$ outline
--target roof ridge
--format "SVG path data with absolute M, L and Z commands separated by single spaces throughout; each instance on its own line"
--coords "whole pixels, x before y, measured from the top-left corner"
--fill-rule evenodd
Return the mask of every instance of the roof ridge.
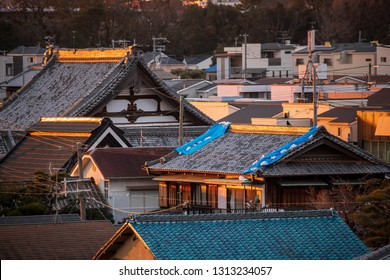
M 173 214 L 157 215 L 133 215 L 133 218 L 127 222 L 134 223 L 159 223 L 180 222 L 223 221 L 234 221 L 243 220 L 264 219 L 299 218 L 329 217 L 332 217 L 338 214 L 332 209 L 327 209 L 323 210 L 310 210 L 288 211 L 262 212 L 236 213 L 203 214 L 189 215 L 177 215 Z

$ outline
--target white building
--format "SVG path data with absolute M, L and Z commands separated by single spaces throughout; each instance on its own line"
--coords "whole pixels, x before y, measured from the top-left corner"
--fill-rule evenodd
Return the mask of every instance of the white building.
M 275 43 L 266 43 L 264 44 L 244 44 L 239 47 L 228 47 L 224 48 L 224 53 L 216 55 L 217 61 L 217 79 L 251 78 L 272 77 L 292 77 L 291 53 L 295 50 L 295 46 L 291 45 Z

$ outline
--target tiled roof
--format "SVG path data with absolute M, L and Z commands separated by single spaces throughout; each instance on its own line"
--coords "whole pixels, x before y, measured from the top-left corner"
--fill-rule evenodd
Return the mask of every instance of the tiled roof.
M 114 98 L 113 91 L 129 76 L 131 72 L 142 71 L 150 78 L 149 82 L 153 83 L 152 88 L 160 88 L 156 93 L 172 102 L 179 104 L 179 95 L 165 84 L 155 73 L 147 67 L 143 60 L 137 57 L 131 57 L 126 64 L 123 62 L 96 62 L 92 63 L 58 62 L 53 58 L 18 94 L 13 95 L 0 111 L 0 129 L 19 129 L 24 130 L 38 121 L 40 117 L 73 116 L 89 116 L 98 111 L 110 100 Z M 215 122 L 184 99 L 183 106 L 187 117 L 191 116 L 194 123 L 199 124 L 211 124 Z
M 382 89 L 378 91 L 372 95 L 368 97 L 367 106 L 375 106 L 386 107 L 390 107 L 390 88 L 382 88 Z
M 290 45 L 278 43 L 264 43 L 262 44 L 261 45 L 261 49 L 264 50 L 293 50 L 296 48 L 292 45 Z
M 5 129 L 25 129 L 39 121 L 40 117 L 48 117 L 63 116 L 67 115 L 67 111 L 77 102 L 79 102 L 91 94 L 97 85 L 107 80 L 114 70 L 121 65 L 117 63 L 52 63 L 45 66 L 22 91 L 17 94 L 13 95 L 0 111 L 0 118 L 5 121 L 1 121 L 0 128 Z
M 180 61 L 176 59 L 172 58 L 168 56 L 162 56 L 161 58 L 160 56 L 159 62 L 163 65 L 184 65 L 183 62 Z
M 32 47 L 20 46 L 8 52 L 8 55 L 42 55 L 45 53 L 46 49 L 36 46 Z
M 288 143 L 296 138 L 296 135 L 284 135 L 237 133 L 227 132 L 226 134 L 218 138 L 191 155 L 181 155 L 176 157 L 171 160 L 164 163 L 158 163 L 150 167 L 152 169 L 171 171 L 178 171 L 211 172 L 239 174 L 247 168 L 264 154 L 270 153 L 278 147 Z
M 379 165 L 368 162 L 351 161 L 347 162 L 326 162 L 326 157 L 324 157 L 323 162 L 282 162 L 278 164 L 272 165 L 262 169 L 261 174 L 268 177 L 273 176 L 293 176 L 316 175 L 338 175 L 361 174 L 365 174 L 386 173 L 390 172 L 390 168 L 383 165 Z
M 211 58 L 213 56 L 210 54 L 200 54 L 198 55 L 185 57 L 184 61 L 185 59 L 186 64 L 197 64 L 206 60 L 207 59 Z
M 178 78 L 176 77 L 178 76 L 174 75 L 173 74 L 162 69 L 153 69 L 153 71 L 160 79 L 165 80 L 170 80 Z
M 0 225 L 0 260 L 87 260 L 92 258 L 96 252 L 104 243 L 109 237 L 115 233 L 115 229 L 110 221 L 81 221 L 77 222 L 27 224 L 15 225 Z
M 180 96 L 172 89 L 165 84 L 164 81 L 157 77 L 157 76 L 142 60 L 138 60 L 137 62 L 140 69 L 148 73 L 153 80 L 156 85 L 161 91 L 163 96 L 168 96 L 171 100 L 175 100 L 179 104 L 180 100 Z M 212 119 L 203 113 L 185 99 L 184 98 L 183 103 L 184 110 L 187 115 L 189 114 L 193 115 L 196 119 L 195 121 L 195 125 L 210 125 L 216 123 Z
M 360 256 L 354 259 L 365 260 L 390 260 L 390 244 L 380 248 L 379 249 L 366 254 L 362 256 Z
M 282 112 L 283 112 L 283 106 L 279 104 L 261 104 L 257 105 L 250 105 L 223 118 L 219 120 L 219 122 L 223 121 L 227 121 L 232 123 L 251 124 L 252 122 L 252 118 L 270 118 Z
M 179 79 L 175 80 L 171 80 L 165 81 L 166 84 L 175 91 L 177 92 L 184 89 L 200 83 L 203 81 L 208 84 L 209 82 L 204 81 L 206 80 L 196 79 Z
M 1 87 L 6 87 L 10 88 L 13 87 L 21 87 L 33 78 L 41 70 L 30 68 L 24 72 L 18 74 L 5 82 L 0 83 L 3 86 Z
M 265 85 L 280 84 L 284 84 L 292 80 L 294 78 L 289 78 L 271 77 L 264 77 L 266 78 L 261 78 L 254 81 L 256 84 Z
M 337 214 L 322 210 L 323 211 L 261 213 L 241 214 L 237 215 L 231 214 L 222 214 L 187 216 L 178 217 L 181 219 L 166 216 L 158 217 L 154 222 L 152 217 L 147 217 L 149 221 L 136 218 L 137 222 L 131 224 L 158 260 L 174 260 L 178 259 L 209 260 L 219 259 L 242 260 L 258 260 L 262 259 L 271 260 L 346 260 L 354 258 L 368 252 L 367 248 L 355 235 Z
M 78 202 L 79 195 L 81 191 L 83 193 L 83 197 L 85 201 L 85 209 L 95 209 L 104 208 L 103 203 L 105 203 L 103 196 L 94 182 L 89 178 L 81 179 L 72 177 L 68 177 L 65 182 L 61 182 L 61 187 L 60 192 L 56 201 L 56 206 L 53 207 L 55 211 L 55 207 L 61 211 L 70 206 L 80 210 Z
M 351 123 L 357 120 L 357 113 L 356 115 L 357 110 L 361 110 L 361 108 L 357 107 L 337 107 L 330 110 L 319 115 L 318 116 L 319 118 L 324 117 L 329 117 L 336 118 L 330 122 L 334 122 L 341 123 L 339 122 L 347 123 Z
M 100 170 L 105 178 L 112 178 L 110 179 L 119 178 L 142 177 L 148 176 L 145 170 L 142 169 L 145 162 L 161 157 L 172 151 L 173 148 L 149 147 L 139 147 L 135 148 L 99 148 L 92 150 L 89 154 Z
M 325 128 L 319 127 L 313 137 L 307 141 L 285 153 L 281 159 L 272 165 L 263 166 L 258 170 L 259 176 L 275 176 L 296 175 L 296 170 L 299 170 L 299 175 L 323 174 L 324 172 L 329 175 L 346 174 L 385 173 L 390 171 L 390 167 L 385 163 L 377 159 L 371 154 L 328 133 Z M 148 167 L 153 171 L 197 172 L 202 173 L 235 174 L 240 174 L 263 156 L 268 154 L 288 143 L 296 139 L 299 136 L 290 134 L 254 133 L 243 132 L 245 133 L 228 131 L 226 134 L 211 142 L 193 154 L 189 155 L 178 155 L 165 162 L 159 162 Z M 304 159 L 295 158 L 301 151 L 310 149 L 310 147 L 315 147 L 317 143 L 322 144 L 326 144 L 328 140 L 329 145 L 335 145 L 346 151 L 346 154 L 339 153 L 338 159 L 333 158 L 329 159 L 327 154 L 322 154 Z M 355 158 L 350 158 L 347 154 L 354 154 Z
M 40 170 L 48 174 L 56 168 L 71 168 L 76 154 L 78 142 L 89 145 L 95 142 L 100 135 L 110 126 L 114 131 L 117 130 L 109 119 L 94 119 L 97 121 L 90 121 L 87 117 L 83 122 L 81 118 L 74 122 L 72 118 L 60 119 L 49 119 L 49 121 L 41 121 L 28 129 L 27 133 L 7 155 L 0 160 L 0 180 L 7 181 L 20 181 L 33 179 L 35 171 Z
M 0 217 L 0 225 L 11 225 L 32 224 L 46 224 L 70 222 L 76 222 L 80 221 L 80 216 L 77 214 L 61 214 L 57 215 L 53 214 L 54 215 L 41 215 L 19 216 L 10 216 Z
M 333 43 L 332 42 L 331 47 L 319 46 L 315 46 L 314 51 L 315 52 L 326 52 L 335 53 L 345 51 L 366 52 L 376 52 L 376 45 L 371 43 Z M 308 48 L 304 48 L 300 50 L 295 53 L 308 53 Z
M 125 132 L 124 136 L 133 147 L 174 147 L 178 146 L 178 137 L 179 127 L 160 127 L 151 127 L 124 126 L 120 128 Z M 208 128 L 208 126 L 183 126 L 183 144 L 191 140 L 204 133 Z
M 0 131 L 0 159 L 7 153 L 11 150 L 16 143 L 19 142 L 22 137 L 24 137 L 25 133 L 21 131 Z

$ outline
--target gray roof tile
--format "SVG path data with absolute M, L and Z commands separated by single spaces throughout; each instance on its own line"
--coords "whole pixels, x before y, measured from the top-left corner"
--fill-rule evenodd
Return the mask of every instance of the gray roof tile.
M 328 133 L 324 127 L 319 127 L 313 137 L 300 145 L 286 152 L 282 158 L 274 164 L 260 167 L 258 171 L 259 175 L 266 176 L 287 176 L 321 174 L 362 174 L 385 173 L 390 172 L 390 166 L 376 158 L 371 154 Z M 196 172 L 203 173 L 240 174 L 251 166 L 251 164 L 265 155 L 296 139 L 298 135 L 278 134 L 267 134 L 241 133 L 229 131 L 227 133 L 211 142 L 191 155 L 176 155 L 166 162 L 153 164 L 149 167 L 151 171 Z M 350 153 L 354 154 L 356 158 L 352 159 L 345 156 L 340 160 L 330 160 L 316 156 L 310 160 L 302 161 L 289 160 L 304 150 L 317 143 L 323 143 L 319 141 L 331 143 Z

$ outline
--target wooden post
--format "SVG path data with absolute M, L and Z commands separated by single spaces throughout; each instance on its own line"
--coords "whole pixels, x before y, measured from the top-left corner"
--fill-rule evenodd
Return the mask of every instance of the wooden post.
M 83 151 L 83 147 L 81 142 L 77 142 L 77 152 L 79 171 L 79 179 L 77 184 L 77 188 L 79 201 L 80 212 L 80 216 L 81 220 L 86 220 L 86 213 L 85 200 L 84 193 L 80 191 L 79 186 L 80 183 L 82 183 L 83 175 L 83 166 L 82 159 Z

